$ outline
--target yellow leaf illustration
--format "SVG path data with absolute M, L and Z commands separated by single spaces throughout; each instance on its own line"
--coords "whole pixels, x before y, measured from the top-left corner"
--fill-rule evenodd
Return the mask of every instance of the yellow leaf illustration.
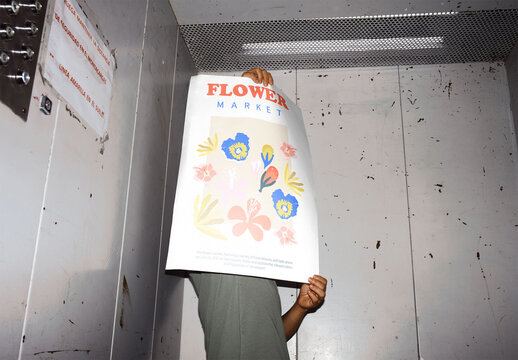
M 286 184 L 296 195 L 301 196 L 301 193 L 304 192 L 303 185 L 303 183 L 296 181 L 301 180 L 297 177 L 296 176 L 296 172 L 291 172 L 289 167 L 289 163 L 287 163 L 285 168 L 284 175 L 284 179 Z
M 227 239 L 219 230 L 211 226 L 212 225 L 220 224 L 224 222 L 223 218 L 218 217 L 220 213 L 219 211 L 213 211 L 218 202 L 218 200 L 211 201 L 211 194 L 204 197 L 200 204 L 200 196 L 198 195 L 195 200 L 194 205 L 194 225 L 198 230 L 207 235 L 213 237 L 225 240 Z
M 214 151 L 217 149 L 218 145 L 217 133 L 216 132 L 213 139 L 212 137 L 212 140 L 209 136 L 203 143 L 198 145 L 199 148 L 196 150 L 200 153 L 199 156 L 205 156 Z

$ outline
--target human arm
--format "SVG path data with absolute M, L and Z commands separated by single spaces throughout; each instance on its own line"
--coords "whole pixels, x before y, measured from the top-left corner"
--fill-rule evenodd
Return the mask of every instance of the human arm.
M 242 74 L 243 77 L 247 77 L 251 79 L 256 83 L 258 84 L 262 83 L 264 86 L 273 85 L 273 78 L 271 74 L 267 71 L 263 69 L 256 67 L 258 68 L 251 69 L 247 71 Z
M 318 275 L 308 278 L 309 284 L 303 284 L 296 302 L 282 317 L 285 334 L 287 342 L 297 331 L 304 318 L 308 312 L 314 310 L 322 304 L 325 298 L 327 281 L 324 277 Z

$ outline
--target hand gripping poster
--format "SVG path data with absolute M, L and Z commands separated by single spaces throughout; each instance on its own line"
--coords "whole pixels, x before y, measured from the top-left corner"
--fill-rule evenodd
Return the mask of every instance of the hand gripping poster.
M 300 109 L 277 88 L 254 83 L 249 78 L 200 75 L 191 78 L 186 115 L 179 174 L 174 207 L 170 244 L 166 268 L 245 275 L 306 283 L 309 277 L 318 273 L 318 222 L 313 187 L 311 156 Z

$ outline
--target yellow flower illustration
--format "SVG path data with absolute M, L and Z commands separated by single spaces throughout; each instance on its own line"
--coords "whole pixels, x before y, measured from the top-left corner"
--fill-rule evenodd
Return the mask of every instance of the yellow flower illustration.
M 277 212 L 281 218 L 288 218 L 292 211 L 293 206 L 292 205 L 289 201 L 283 199 L 278 201 L 275 205 Z
M 200 153 L 199 156 L 205 156 L 214 151 L 217 149 L 218 145 L 217 133 L 215 133 L 214 137 L 212 140 L 209 136 L 206 141 L 203 142 L 203 144 L 199 144 L 197 151 Z
M 243 143 L 235 143 L 228 147 L 229 151 L 232 155 L 234 159 L 238 160 L 238 161 L 246 158 L 248 153 L 248 149 L 247 146 Z
M 301 196 L 301 192 L 304 192 L 303 185 L 303 183 L 296 181 L 301 180 L 297 177 L 296 176 L 296 172 L 290 172 L 289 164 L 287 163 L 285 168 L 284 175 L 284 179 L 286 184 L 296 195 Z
M 224 222 L 223 218 L 217 216 L 221 213 L 218 211 L 211 212 L 217 204 L 218 200 L 211 201 L 210 203 L 211 195 L 204 197 L 202 201 L 200 207 L 200 196 L 198 195 L 195 200 L 194 205 L 194 225 L 198 230 L 207 235 L 213 237 L 225 240 L 227 239 L 220 231 L 212 226 L 213 225 L 220 224 Z

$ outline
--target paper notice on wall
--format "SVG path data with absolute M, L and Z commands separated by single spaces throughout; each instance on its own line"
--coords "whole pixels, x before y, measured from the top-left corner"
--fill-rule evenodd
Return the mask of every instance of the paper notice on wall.
M 199 75 L 191 78 L 186 115 L 179 175 L 176 193 L 167 268 L 246 275 L 307 283 L 308 277 L 318 273 L 318 222 L 313 187 L 311 157 L 300 109 L 277 88 L 254 84 L 249 78 Z
M 55 5 L 43 75 L 66 101 L 70 104 L 83 120 L 87 122 L 99 135 L 103 136 L 107 129 L 114 68 L 114 60 L 110 51 L 83 12 L 74 0 L 57 0 Z

